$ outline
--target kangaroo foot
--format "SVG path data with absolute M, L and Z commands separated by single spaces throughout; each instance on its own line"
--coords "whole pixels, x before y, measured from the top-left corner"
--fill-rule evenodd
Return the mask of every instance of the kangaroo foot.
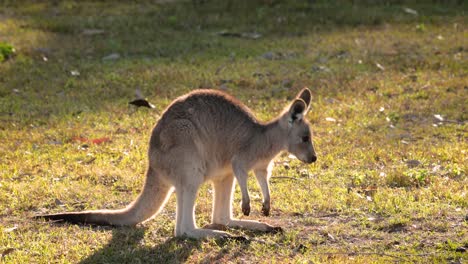
M 216 230 L 226 231 L 227 230 L 227 226 L 222 224 L 210 223 L 212 224 L 208 224 L 204 226 L 203 225 L 203 229 L 207 229 Z
M 270 214 L 270 204 L 264 203 L 262 207 L 262 214 L 265 216 L 269 216 Z

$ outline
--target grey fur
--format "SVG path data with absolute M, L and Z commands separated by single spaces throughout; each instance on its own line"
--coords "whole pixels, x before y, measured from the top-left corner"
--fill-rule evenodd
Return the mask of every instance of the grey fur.
M 270 194 L 268 182 L 273 165 L 272 159 L 284 149 L 297 156 L 301 161 L 309 163 L 316 161 L 316 156 L 312 142 L 309 124 L 304 118 L 310 106 L 311 96 L 310 90 L 304 88 L 293 102 L 277 118 L 265 123 L 258 121 L 248 108 L 240 102 L 223 92 L 212 90 L 197 90 L 178 98 L 169 105 L 152 131 L 148 153 L 149 163 L 144 187 L 138 198 L 125 209 L 77 212 L 36 216 L 42 218 L 79 223 L 105 225 L 134 225 L 154 217 L 163 207 L 171 193 L 175 190 L 177 197 L 177 207 L 175 235 L 197 238 L 212 236 L 228 236 L 227 232 L 196 227 L 194 211 L 196 195 L 201 184 L 210 180 L 214 187 L 214 196 L 212 222 L 211 227 L 230 226 L 269 232 L 280 229 L 267 224 L 250 220 L 237 220 L 232 218 L 232 198 L 234 177 L 239 184 L 242 192 L 242 210 L 245 215 L 250 214 L 250 200 L 247 188 L 247 175 L 250 170 L 254 171 L 264 197 L 262 213 L 267 216 L 270 211 Z

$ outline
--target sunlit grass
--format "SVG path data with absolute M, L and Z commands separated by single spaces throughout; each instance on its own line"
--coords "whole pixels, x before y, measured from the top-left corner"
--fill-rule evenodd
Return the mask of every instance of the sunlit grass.
M 466 253 L 458 252 L 468 244 L 466 215 L 468 211 L 466 75 L 468 67 L 466 56 L 466 4 L 451 2 L 444 5 L 404 1 L 401 5 L 316 1 L 249 3 L 182 2 L 158 4 L 151 2 L 123 3 L 59 1 L 55 3 L 6 3 L 0 13 L 0 40 L 15 46 L 16 55 L 0 64 L 0 249 L 5 263 L 67 263 L 182 262 L 331 262 L 376 263 L 392 261 L 423 262 L 466 261 Z M 230 242 L 173 239 L 175 200 L 173 196 L 160 215 L 136 228 L 111 229 L 49 224 L 28 219 L 36 213 L 106 208 L 121 208 L 133 200 L 141 188 L 147 160 L 147 146 L 151 129 L 167 105 L 176 97 L 196 88 L 220 88 L 242 99 L 263 121 L 275 117 L 302 86 L 309 86 L 314 97 L 308 117 L 312 124 L 319 161 L 312 165 L 305 165 L 285 154 L 278 157 L 272 180 L 272 216 L 260 216 L 261 194 L 253 176 L 249 182 L 253 211 L 250 217 L 284 227 L 284 234 L 268 235 L 236 230 L 230 232 L 251 237 L 255 240 L 247 245 Z M 210 222 L 212 187 L 205 185 L 200 192 L 196 212 L 199 227 Z M 129 106 L 137 88 L 157 107 L 153 110 L 135 109 Z M 259 39 L 224 37 L 217 33 L 223 30 L 238 33 L 260 33 Z M 236 190 L 233 214 L 241 218 L 240 193 Z M 111 139 L 101 144 L 84 142 L 79 139 Z M 405 6 L 417 10 L 418 16 L 403 11 Z M 120 54 L 117 60 L 102 59 L 112 53 Z M 102 33 L 87 35 L 89 29 L 100 29 Z

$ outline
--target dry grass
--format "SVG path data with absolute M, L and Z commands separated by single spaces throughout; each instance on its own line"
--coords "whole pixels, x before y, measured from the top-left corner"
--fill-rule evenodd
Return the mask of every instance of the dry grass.
M 298 263 L 465 262 L 468 257 L 462 248 L 468 247 L 467 150 L 467 33 L 466 4 L 459 2 L 421 4 L 416 1 L 397 1 L 392 4 L 370 4 L 365 1 L 336 1 L 334 5 L 327 1 L 181 2 L 158 4 L 148 1 L 132 3 L 57 1 L 50 3 L 5 1 L 0 12 L 0 40 L 16 47 L 16 55 L 0 64 L 0 252 L 4 263 L 96 263 L 239 262 Z M 168 103 L 177 96 L 198 87 L 220 88 L 238 97 L 254 110 L 261 119 L 268 119 L 277 113 L 303 85 L 313 89 L 314 99 L 308 118 L 312 122 L 319 161 L 309 167 L 283 154 L 278 159 L 272 182 L 272 217 L 260 217 L 261 195 L 253 179 L 249 182 L 253 208 L 252 218 L 283 226 L 284 234 L 269 235 L 233 230 L 229 232 L 251 236 L 251 244 L 211 240 L 197 241 L 173 238 L 175 196 L 156 219 L 134 228 L 95 228 L 70 225 L 56 225 L 28 219 L 33 215 L 44 212 L 123 207 L 135 198 L 141 187 L 146 164 L 146 151 L 151 129 Z M 202 226 L 210 221 L 211 193 L 208 185 L 198 194 L 197 223 Z M 157 106 L 154 111 L 128 107 L 137 87 Z M 221 30 L 235 33 L 256 32 L 262 35 L 257 39 L 219 36 Z M 77 138 L 99 139 L 104 137 L 112 139 L 102 144 L 82 143 Z M 235 199 L 235 215 L 241 216 L 238 190 Z M 113 52 L 120 54 L 117 60 L 102 60 Z M 88 29 L 100 29 L 102 33 L 90 35 Z M 404 12 L 404 8 L 413 8 L 419 15 Z

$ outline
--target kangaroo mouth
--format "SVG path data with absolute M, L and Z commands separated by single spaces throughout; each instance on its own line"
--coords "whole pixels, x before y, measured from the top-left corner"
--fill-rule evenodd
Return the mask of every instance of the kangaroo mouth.
M 304 159 L 299 159 L 303 162 L 309 164 L 313 163 L 317 161 L 317 157 L 314 155 L 315 156 L 310 156 Z
M 304 163 L 310 164 L 315 162 L 317 161 L 317 157 L 316 155 L 304 156 L 298 156 L 291 153 L 293 155 L 299 160 Z

